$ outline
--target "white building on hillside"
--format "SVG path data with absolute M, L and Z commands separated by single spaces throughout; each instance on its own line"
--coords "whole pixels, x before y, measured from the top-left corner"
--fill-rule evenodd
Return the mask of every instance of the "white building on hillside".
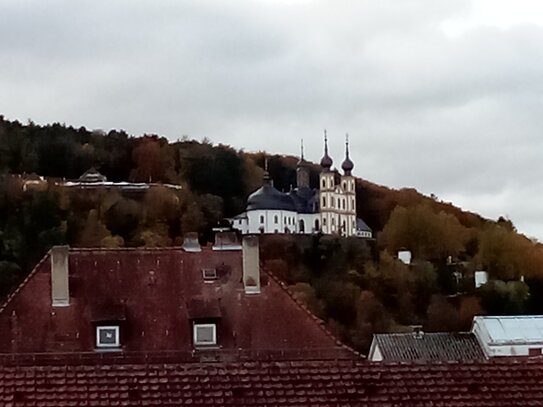
M 247 203 L 246 211 L 231 219 L 233 228 L 240 230 L 243 234 L 266 233 L 291 233 L 310 234 L 314 233 L 335 234 L 343 236 L 356 236 L 368 238 L 372 238 L 372 231 L 362 219 L 356 217 L 356 184 L 352 172 L 354 165 L 349 156 L 349 150 L 348 139 L 346 143 L 345 159 L 342 164 L 343 174 L 337 180 L 337 172 L 331 169 L 333 162 L 328 153 L 327 137 L 325 131 L 324 148 L 324 155 L 320 163 L 322 169 L 319 179 L 319 189 L 311 189 L 309 183 L 309 169 L 303 155 L 303 151 L 297 166 L 297 187 L 288 193 L 281 192 L 275 189 L 267 171 L 265 174 L 262 187 L 249 196 Z
M 475 316 L 473 322 L 472 331 L 476 336 L 488 357 L 503 356 L 541 356 L 543 353 L 543 315 L 521 315 L 519 316 Z

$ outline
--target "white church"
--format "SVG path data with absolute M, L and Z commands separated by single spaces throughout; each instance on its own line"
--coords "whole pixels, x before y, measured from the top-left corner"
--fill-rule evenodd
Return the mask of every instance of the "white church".
M 363 220 L 356 217 L 356 196 L 355 179 L 351 174 L 355 164 L 350 160 L 348 138 L 346 142 L 345 158 L 341 166 L 343 173 L 337 182 L 335 171 L 331 170 L 333 161 L 328 152 L 327 136 L 325 131 L 324 148 L 324 155 L 320 163 L 322 168 L 319 179 L 319 189 L 311 189 L 309 183 L 309 169 L 303 155 L 303 148 L 301 157 L 297 165 L 297 184 L 296 188 L 287 193 L 281 192 L 274 187 L 267 171 L 264 176 L 263 186 L 251 194 L 248 199 L 246 211 L 231 219 L 232 227 L 238 230 L 243 234 L 264 234 L 283 233 L 312 234 L 319 233 L 372 238 L 372 231 Z

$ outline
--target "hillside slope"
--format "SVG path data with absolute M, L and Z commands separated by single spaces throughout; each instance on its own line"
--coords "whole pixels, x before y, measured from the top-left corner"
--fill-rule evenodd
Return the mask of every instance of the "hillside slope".
M 101 132 L 55 124 L 44 126 L 9 121 L 0 116 L 0 294 L 6 295 L 52 245 L 66 243 L 75 246 L 166 246 L 180 243 L 184 232 L 198 232 L 203 242 L 212 240 L 211 228 L 225 218 L 243 211 L 248 194 L 260 186 L 266 153 L 249 153 L 226 146 L 184 139 L 172 142 L 155 135 L 132 137 L 122 131 Z M 515 231 L 514 226 L 504 218 L 495 222 L 423 195 L 412 189 L 393 190 L 358 178 L 357 183 L 358 214 L 374 229 L 376 239 L 371 241 L 323 236 L 270 236 L 263 243 L 263 258 L 267 268 L 292 285 L 297 294 L 344 340 L 363 350 L 367 349 L 372 332 L 407 330 L 409 325 L 422 324 L 429 330 L 467 329 L 474 313 L 543 313 L 543 258 L 540 247 Z M 110 180 L 177 184 L 184 187 L 180 190 L 157 187 L 138 193 L 113 190 L 70 190 L 57 186 L 55 179 L 76 179 L 90 167 L 95 167 Z M 270 174 L 277 189 L 287 190 L 295 183 L 296 156 L 267 156 Z M 474 270 L 488 270 L 491 281 L 478 290 L 473 285 Z M 394 258 L 400 248 L 410 249 L 415 259 L 408 267 Z M 312 164 L 310 178 L 313 185 L 318 185 L 319 166 Z M 49 182 L 26 182 L 37 177 L 31 174 L 42 176 Z

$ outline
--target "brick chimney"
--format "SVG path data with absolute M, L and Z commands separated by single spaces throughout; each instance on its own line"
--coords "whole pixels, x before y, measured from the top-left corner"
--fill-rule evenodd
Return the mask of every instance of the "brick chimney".
M 54 246 L 51 250 L 51 284 L 52 306 L 57 307 L 69 306 L 69 271 L 68 267 L 69 257 L 69 246 Z
M 256 294 L 260 293 L 260 271 L 259 248 L 259 240 L 258 236 L 244 236 L 242 243 L 243 269 L 243 279 L 244 289 L 246 294 Z

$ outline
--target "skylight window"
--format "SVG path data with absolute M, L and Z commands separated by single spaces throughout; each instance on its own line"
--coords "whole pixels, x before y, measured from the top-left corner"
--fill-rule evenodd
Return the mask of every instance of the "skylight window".
M 217 272 L 215 268 L 204 268 L 202 271 L 203 278 L 205 281 L 209 281 L 216 280 L 217 278 Z
M 193 336 L 194 346 L 212 346 L 217 344 L 216 329 L 216 324 L 194 324 Z
M 96 348 L 115 348 L 120 347 L 120 330 L 119 326 L 98 326 L 96 329 Z

